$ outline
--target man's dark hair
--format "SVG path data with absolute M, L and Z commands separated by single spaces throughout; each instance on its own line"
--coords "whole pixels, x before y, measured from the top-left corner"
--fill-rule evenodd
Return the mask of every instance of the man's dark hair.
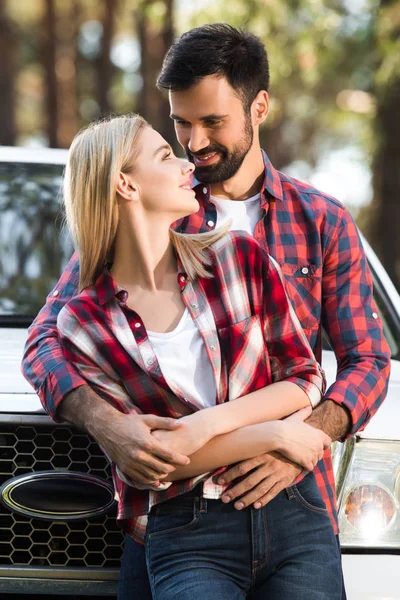
M 184 91 L 196 84 L 204 77 L 215 74 L 225 77 L 231 86 L 242 99 L 245 109 L 249 110 L 252 103 L 259 91 L 264 90 L 268 91 L 269 81 L 269 67 L 266 49 L 260 39 L 251 33 L 239 30 L 227 24 L 221 23 L 215 23 L 190 30 L 182 35 L 170 48 L 165 57 L 157 83 L 157 87 L 176 91 Z

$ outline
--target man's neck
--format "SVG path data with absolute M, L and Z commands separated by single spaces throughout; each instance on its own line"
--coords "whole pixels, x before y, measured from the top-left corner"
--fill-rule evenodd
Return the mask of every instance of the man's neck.
M 239 170 L 231 179 L 222 182 L 210 184 L 211 195 L 219 198 L 231 200 L 246 200 L 254 196 L 260 192 L 265 178 L 265 171 L 263 158 L 260 147 L 258 146 L 252 148 L 246 156 Z

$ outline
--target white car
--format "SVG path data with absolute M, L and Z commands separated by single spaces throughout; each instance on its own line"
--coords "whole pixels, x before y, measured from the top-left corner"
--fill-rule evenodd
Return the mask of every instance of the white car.
M 28 327 L 71 255 L 72 247 L 66 236 L 61 236 L 59 188 L 67 152 L 58 150 L 32 150 L 16 148 L 0 148 L 0 386 L 0 544 L 0 595 L 15 593 L 26 594 L 113 596 L 116 592 L 123 536 L 115 524 L 113 495 L 108 464 L 98 447 L 88 435 L 69 426 L 54 424 L 44 412 L 38 398 L 19 370 Z M 374 280 L 375 295 L 392 353 L 392 371 L 387 399 L 365 430 L 346 444 L 335 444 L 333 451 L 337 486 L 344 573 L 349 600 L 400 600 L 400 353 L 400 297 L 370 246 L 363 240 Z M 335 380 L 336 360 L 327 344 L 323 354 L 323 363 L 329 382 Z

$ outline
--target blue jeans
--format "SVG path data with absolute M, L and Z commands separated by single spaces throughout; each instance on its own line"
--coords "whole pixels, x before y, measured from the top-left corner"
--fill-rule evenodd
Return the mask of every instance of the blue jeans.
M 151 587 L 144 577 L 145 569 L 143 548 L 127 537 L 120 582 L 119 600 L 168 600 L 177 597 L 181 600 L 200 598 L 204 600 L 248 599 L 255 600 L 282 600 L 291 597 L 301 600 L 312 598 L 318 600 L 339 600 L 345 598 L 343 590 L 340 554 L 328 515 L 316 485 L 314 475 L 310 474 L 296 486 L 282 492 L 264 508 L 257 510 L 249 508 L 237 512 L 231 504 L 225 505 L 218 500 L 202 500 L 199 489 L 154 507 L 150 516 L 146 540 L 146 554 Z

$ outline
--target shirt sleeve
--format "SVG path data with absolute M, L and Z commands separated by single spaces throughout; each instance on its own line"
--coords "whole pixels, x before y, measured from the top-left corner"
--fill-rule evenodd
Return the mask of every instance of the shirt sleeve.
M 274 382 L 283 380 L 292 382 L 299 386 L 308 396 L 312 407 L 316 406 L 320 401 L 324 393 L 326 386 L 325 374 L 315 357 L 304 332 L 285 291 L 282 273 L 274 258 L 265 256 L 265 261 L 263 280 L 264 324 L 265 336 L 270 358 L 272 379 Z
M 36 391 L 45 410 L 54 420 L 58 421 L 56 416 L 57 410 L 64 397 L 70 392 L 78 387 L 87 383 L 78 372 L 65 358 L 61 348 L 57 330 L 57 316 L 62 308 L 77 292 L 79 277 L 79 264 L 76 252 L 68 264 L 55 288 L 50 292 L 45 305 L 39 313 L 29 329 L 27 342 L 26 342 L 22 364 L 22 373 Z
M 322 313 L 322 325 L 326 332 L 336 356 L 338 364 L 336 381 L 328 390 L 325 397 L 345 407 L 350 415 L 350 425 L 347 437 L 363 429 L 379 407 L 386 395 L 390 370 L 390 349 L 384 337 L 381 320 L 373 297 L 372 280 L 363 248 L 355 223 L 347 210 L 343 208 L 324 258 Z

